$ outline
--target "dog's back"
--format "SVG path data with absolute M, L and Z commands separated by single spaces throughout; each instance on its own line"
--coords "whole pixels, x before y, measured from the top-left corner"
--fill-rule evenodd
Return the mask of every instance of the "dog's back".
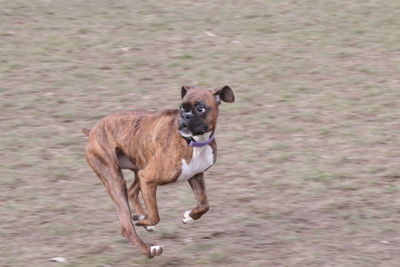
M 178 151 L 183 152 L 175 148 L 184 142 L 182 138 L 176 135 L 176 130 L 178 122 L 178 110 L 150 111 L 123 110 L 109 115 L 103 118 L 91 129 L 81 129 L 89 138 L 89 146 L 97 147 L 97 144 L 102 144 L 101 149 L 111 149 L 115 150 L 116 156 L 119 157 L 127 156 L 135 167 L 134 169 L 142 169 L 149 162 L 151 158 L 160 153 L 174 157 L 182 157 L 190 159 L 190 151 L 184 155 L 175 155 Z

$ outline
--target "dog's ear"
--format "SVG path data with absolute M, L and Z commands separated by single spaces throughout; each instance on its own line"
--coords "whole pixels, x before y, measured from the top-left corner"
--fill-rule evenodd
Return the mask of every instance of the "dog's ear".
M 222 86 L 224 87 L 217 88 L 212 91 L 216 98 L 218 103 L 221 102 L 218 100 L 221 100 L 228 103 L 232 103 L 235 101 L 235 97 L 233 92 L 231 88 L 228 86 Z
M 193 89 L 193 87 L 189 86 L 182 85 L 181 90 L 181 95 L 182 99 L 183 99 L 185 95 L 186 95 L 189 90 Z

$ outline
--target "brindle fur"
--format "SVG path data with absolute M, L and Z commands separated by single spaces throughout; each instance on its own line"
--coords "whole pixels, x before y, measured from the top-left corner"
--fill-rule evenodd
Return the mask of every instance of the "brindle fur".
M 140 239 L 135 230 L 132 215 L 128 201 L 130 201 L 136 212 L 146 217 L 135 224 L 141 226 L 152 226 L 157 224 L 160 220 L 157 207 L 156 194 L 157 186 L 175 182 L 178 178 L 181 172 L 182 159 L 190 162 L 192 155 L 193 148 L 188 145 L 186 140 L 181 137 L 178 131 L 179 115 L 179 110 L 167 110 L 163 111 L 122 111 L 106 116 L 95 125 L 93 129 L 82 129 L 89 138 L 85 151 L 86 159 L 91 167 L 102 181 L 116 206 L 121 226 L 121 234 L 139 247 L 143 253 L 150 258 L 162 253 L 162 250 L 154 252 L 150 251 L 150 246 Z M 182 86 L 183 101 L 189 102 L 193 104 L 199 101 L 204 102 L 210 109 L 205 120 L 210 130 L 214 135 L 218 113 L 218 105 L 214 95 L 219 95 L 222 100 L 228 102 L 234 102 L 233 92 L 226 86 L 211 91 Z M 209 208 L 206 193 L 203 173 L 200 173 L 189 179 L 189 183 L 193 190 L 198 202 L 197 206 L 191 211 L 190 216 L 195 220 L 199 219 Z M 135 173 L 135 180 L 128 189 L 121 171 L 123 167 L 122 161 Z M 214 140 L 210 145 L 213 151 L 215 161 L 217 148 Z M 147 209 L 141 205 L 139 198 L 140 191 Z

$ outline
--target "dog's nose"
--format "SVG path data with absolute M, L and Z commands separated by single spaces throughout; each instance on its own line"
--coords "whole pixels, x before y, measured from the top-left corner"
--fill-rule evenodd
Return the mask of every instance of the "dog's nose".
M 193 118 L 193 114 L 191 113 L 185 113 L 184 112 L 183 117 L 185 120 L 191 120 L 189 119 Z

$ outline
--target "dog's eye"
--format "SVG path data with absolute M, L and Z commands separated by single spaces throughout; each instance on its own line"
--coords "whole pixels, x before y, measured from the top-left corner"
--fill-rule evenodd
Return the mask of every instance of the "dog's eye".
M 202 113 L 206 111 L 207 110 L 203 107 L 198 107 L 197 110 L 199 113 Z
M 184 112 L 184 108 L 183 105 L 180 105 L 179 108 L 180 111 L 183 112 Z

